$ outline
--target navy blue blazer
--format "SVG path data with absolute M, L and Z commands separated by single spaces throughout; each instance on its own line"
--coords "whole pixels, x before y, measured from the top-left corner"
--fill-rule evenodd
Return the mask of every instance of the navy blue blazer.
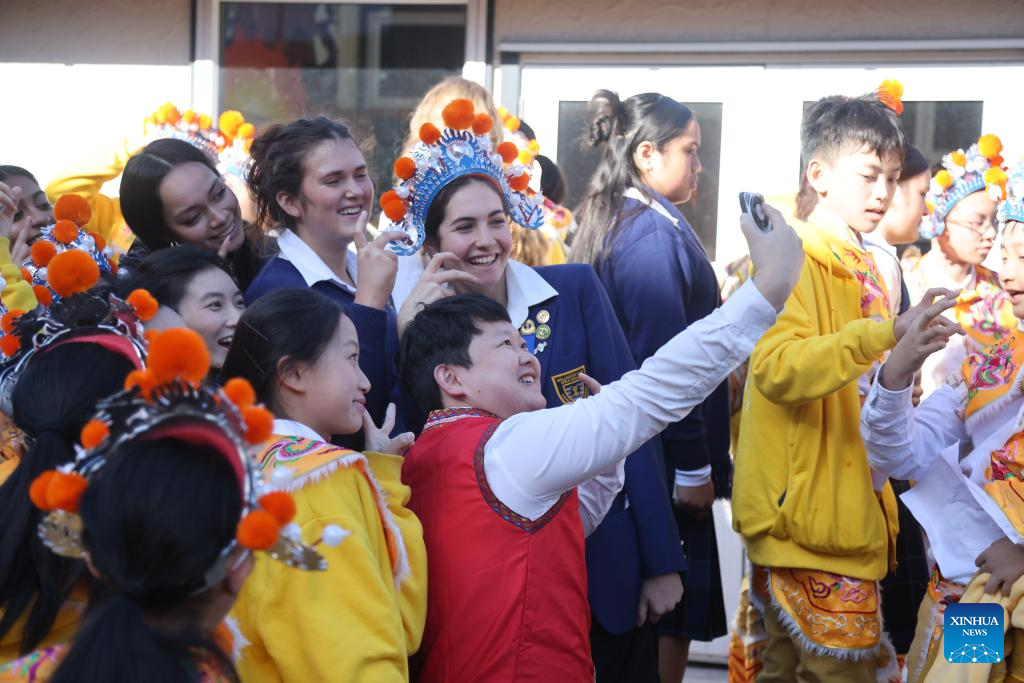
M 636 363 L 640 364 L 681 331 L 714 311 L 721 303 L 717 277 L 697 236 L 676 207 L 662 197 L 657 197 L 661 204 L 678 222 L 678 227 L 663 215 L 632 198 L 624 201 L 618 226 L 606 255 L 596 265 L 597 272 L 611 301 Z M 728 383 L 723 381 L 705 401 L 682 420 L 669 426 L 659 438 L 668 469 L 693 470 L 711 464 L 717 496 L 729 496 L 731 477 Z
M 356 304 L 352 292 L 331 281 L 319 281 L 311 288 L 326 295 L 343 306 L 358 332 L 360 349 L 359 366 L 372 384 L 366 398 L 366 408 L 377 425 L 381 424 L 389 401 L 397 404 L 399 395 L 397 315 L 390 303 L 385 311 Z M 245 301 L 248 306 L 265 294 L 282 289 L 308 289 L 306 282 L 296 267 L 288 260 L 276 256 L 267 262 L 245 292 Z M 336 437 L 334 442 L 354 450 L 362 450 L 362 432 L 346 437 Z
M 685 570 L 686 566 L 668 494 L 663 461 L 654 439 L 641 447 L 626 459 L 624 489 L 615 500 L 607 516 L 586 542 L 589 597 L 593 615 L 608 632 L 623 633 L 636 627 L 637 607 L 644 578 Z M 537 272 L 557 291 L 559 295 L 529 308 L 529 319 L 539 324 L 538 316 L 547 319 L 550 337 L 534 342 L 547 344 L 537 355 L 541 368 L 543 391 L 548 407 L 557 407 L 585 393 L 577 375 L 584 371 L 602 384 L 608 384 L 637 367 L 609 299 L 590 265 L 573 264 L 535 268 Z

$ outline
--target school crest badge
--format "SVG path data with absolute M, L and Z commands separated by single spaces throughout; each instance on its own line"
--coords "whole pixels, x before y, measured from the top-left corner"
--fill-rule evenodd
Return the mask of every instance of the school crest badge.
M 553 376 L 551 380 L 553 384 L 557 395 L 563 404 L 569 404 L 574 402 L 579 399 L 588 397 L 590 392 L 581 379 L 580 374 L 586 371 L 585 366 L 580 366 L 569 371 Z

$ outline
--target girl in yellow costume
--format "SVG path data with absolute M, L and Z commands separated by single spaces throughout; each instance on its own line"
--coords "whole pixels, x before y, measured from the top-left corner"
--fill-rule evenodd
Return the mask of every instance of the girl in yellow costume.
M 277 290 L 259 299 L 243 314 L 223 369 L 226 376 L 241 376 L 252 382 L 258 396 L 275 410 L 274 435 L 259 459 L 266 478 L 281 483 L 296 497 L 296 532 L 312 539 L 323 522 L 340 525 L 346 537 L 337 549 L 324 552 L 332 567 L 325 573 L 301 576 L 259 560 L 232 613 L 244 642 L 237 663 L 244 681 L 408 681 L 407 658 L 419 648 L 426 611 L 426 559 L 420 523 L 405 506 L 410 490 L 400 482 L 402 458 L 397 456 L 413 443 L 410 433 L 389 440 L 393 419 L 386 420 L 382 430 L 376 429 L 364 411 L 364 399 L 370 385 L 358 366 L 359 345 L 356 329 L 337 303 L 315 290 Z M 352 434 L 363 428 L 367 451 L 362 454 L 330 445 L 331 434 Z
M 984 135 L 966 151 L 956 150 L 943 157 L 943 167 L 934 176 L 926 199 L 931 215 L 922 225 L 920 237 L 932 238 L 932 248 L 925 256 L 909 261 L 909 268 L 905 267 L 907 287 L 913 304 L 918 303 L 927 289 L 937 287 L 961 290 L 961 296 L 956 307 L 946 315 L 964 327 L 965 336 L 953 342 L 943 352 L 932 355 L 922 368 L 922 389 L 925 397 L 941 386 L 949 375 L 957 371 L 966 356 L 996 342 L 1016 326 L 1010 302 L 1000 286 L 998 274 L 981 265 L 995 244 L 997 233 L 996 211 L 999 198 L 990 194 L 991 180 L 1007 177 L 1000 167 L 1002 144 L 996 135 Z
M 911 378 L 929 353 L 944 345 L 935 323 L 920 326 L 896 347 L 868 397 L 862 417 L 862 432 L 872 465 L 890 475 L 916 480 L 915 486 L 902 497 L 927 533 L 936 564 L 927 594 L 920 607 L 916 637 L 908 659 L 909 681 L 1024 681 L 1024 547 L 1024 497 L 1020 483 L 1024 468 L 1024 393 L 1020 382 L 1024 361 L 1024 220 L 1024 166 L 1021 162 L 1012 174 L 1010 198 L 999 207 L 999 220 L 1003 225 L 1001 283 L 1011 298 L 1017 325 L 996 343 L 967 357 L 960 370 L 915 410 L 910 407 Z M 957 602 L 1001 604 L 1006 611 L 1005 658 L 999 665 L 950 665 L 941 651 L 944 607 Z M 1002 197 L 1008 182 L 1001 170 L 986 177 L 986 193 Z
M 46 296 L 61 297 L 50 309 L 35 307 L 29 312 L 11 311 L 3 316 L 0 346 L 6 358 L 0 369 L 0 407 L 26 435 L 24 452 L 0 465 L 0 560 L 0 662 L 5 662 L 38 646 L 63 642 L 75 632 L 89 590 L 81 563 L 53 556 L 44 549 L 35 530 L 40 518 L 28 499 L 31 482 L 42 471 L 64 465 L 74 460 L 74 441 L 97 399 L 116 391 L 130 371 L 141 368 L 144 348 L 142 329 L 130 302 L 146 298 L 143 293 L 129 297 L 129 303 L 86 292 L 96 282 L 105 259 L 96 252 L 48 241 L 52 233 L 48 232 L 33 246 L 33 258 L 44 259 L 49 278 Z M 73 223 L 63 222 L 75 239 L 80 245 L 85 233 Z M 78 215 L 84 224 L 88 216 Z

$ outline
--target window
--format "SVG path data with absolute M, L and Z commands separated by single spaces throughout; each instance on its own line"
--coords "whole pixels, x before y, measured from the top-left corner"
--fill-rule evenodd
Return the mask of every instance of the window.
M 701 127 L 702 144 L 700 158 L 703 166 L 696 195 L 691 201 L 679 207 L 714 261 L 716 250 L 719 178 L 722 134 L 722 105 L 718 103 L 685 103 L 693 110 Z M 601 150 L 591 148 L 584 142 L 588 124 L 587 101 L 560 101 L 558 115 L 558 142 L 557 159 L 567 179 L 568 191 L 565 204 L 575 210 L 584 194 L 588 183 L 601 157 Z
M 377 186 L 391 182 L 390 166 L 406 135 L 409 115 L 427 89 L 447 76 L 461 74 L 466 60 L 467 6 L 454 4 L 368 4 L 265 2 L 224 2 L 220 4 L 220 110 L 237 109 L 258 126 L 269 121 L 285 122 L 304 116 L 322 114 L 339 118 L 352 126 L 358 139 L 375 141 L 367 156 Z

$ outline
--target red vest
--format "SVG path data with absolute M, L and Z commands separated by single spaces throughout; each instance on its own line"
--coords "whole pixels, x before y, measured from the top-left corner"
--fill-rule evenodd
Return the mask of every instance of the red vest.
M 492 415 L 467 409 L 450 409 L 432 413 L 419 439 L 405 457 L 402 479 L 412 490 L 409 506 L 421 520 L 428 556 L 428 610 L 421 650 L 421 683 L 484 682 L 518 683 L 527 681 L 592 683 L 594 676 L 589 644 L 590 611 L 588 605 L 583 532 L 575 489 L 563 495 L 543 517 L 533 522 L 505 507 L 491 491 L 484 472 L 484 446 L 501 421 Z

